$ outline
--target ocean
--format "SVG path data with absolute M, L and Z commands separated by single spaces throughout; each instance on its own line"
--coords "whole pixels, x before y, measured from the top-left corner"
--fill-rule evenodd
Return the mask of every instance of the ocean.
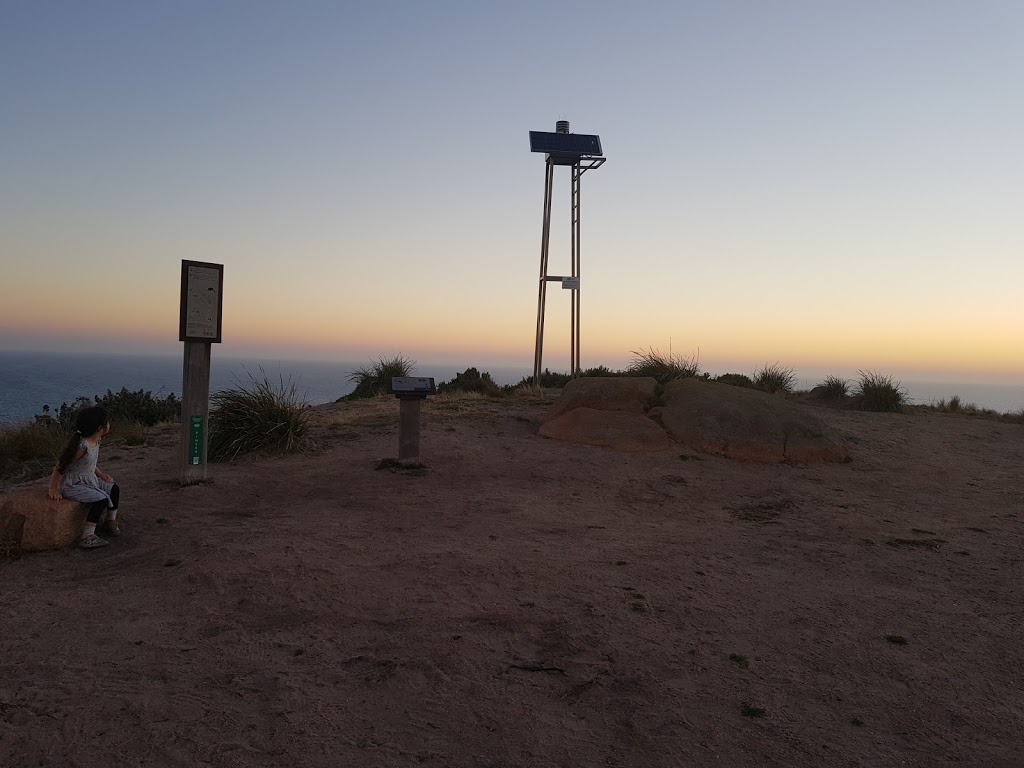
M 149 390 L 160 396 L 181 393 L 182 361 L 180 357 L 161 356 L 77 355 L 0 350 L 0 425 L 28 421 L 46 405 L 55 408 L 80 396 L 102 395 L 109 389 Z M 347 380 L 350 372 L 367 364 L 367 360 L 330 362 L 257 359 L 243 360 L 218 357 L 215 348 L 211 364 L 211 391 L 229 388 L 248 381 L 249 374 L 295 385 L 297 394 L 311 404 L 331 402 L 351 391 L 354 386 Z M 1004 385 L 963 382 L 903 381 L 911 401 L 925 404 L 958 394 L 963 402 L 1004 412 L 1024 410 L 1024 385 Z M 438 381 L 449 380 L 468 366 L 421 363 L 416 368 L 416 375 L 431 376 Z M 498 384 L 516 383 L 531 372 L 527 363 L 521 368 L 495 366 L 485 367 Z M 798 386 L 809 389 L 817 380 L 800 377 Z
M 166 356 L 157 357 L 118 355 L 76 355 L 14 351 L 0 351 L 0 425 L 28 421 L 47 404 L 53 409 L 80 396 L 102 395 L 109 389 L 150 390 L 155 396 L 180 395 L 182 382 L 182 358 Z M 328 403 L 352 391 L 354 385 L 347 380 L 350 372 L 367 365 L 369 360 L 332 362 L 255 359 L 242 360 L 218 357 L 215 348 L 211 360 L 211 392 L 246 384 L 250 374 L 261 380 L 264 375 L 273 383 L 283 380 L 286 386 L 294 383 L 297 395 L 310 404 Z M 449 380 L 466 367 L 421 364 L 416 367 L 416 375 L 434 377 L 436 381 Z M 517 383 L 531 371 L 497 366 L 487 369 L 498 384 Z

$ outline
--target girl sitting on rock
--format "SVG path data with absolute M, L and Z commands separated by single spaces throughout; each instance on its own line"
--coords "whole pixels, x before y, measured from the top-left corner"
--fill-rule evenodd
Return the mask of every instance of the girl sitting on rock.
M 112 477 L 96 468 L 101 440 L 111 429 L 105 409 L 99 406 L 84 408 L 78 415 L 76 421 L 76 431 L 61 454 L 51 476 L 48 491 L 50 498 L 57 500 L 64 498 L 72 499 L 89 505 L 86 523 L 78 543 L 79 547 L 91 549 L 105 546 L 110 542 L 96 535 L 97 526 L 104 512 L 108 510 L 108 518 L 100 530 L 106 535 L 117 537 L 121 532 L 117 520 L 119 488 Z

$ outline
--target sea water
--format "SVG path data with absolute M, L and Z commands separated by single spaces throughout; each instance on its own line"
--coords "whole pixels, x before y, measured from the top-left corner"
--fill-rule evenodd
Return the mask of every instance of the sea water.
M 81 396 L 104 395 L 108 389 L 116 392 L 122 389 L 151 391 L 156 398 L 170 394 L 181 395 L 182 375 L 182 359 L 168 356 L 80 355 L 15 351 L 0 351 L 0 424 L 23 422 L 42 412 L 44 404 L 54 409 Z M 257 359 L 230 359 L 218 357 L 215 348 L 211 360 L 211 392 L 248 384 L 251 376 L 261 381 L 265 376 L 273 385 L 283 382 L 286 387 L 294 386 L 299 399 L 313 405 L 333 401 L 353 390 L 354 384 L 348 380 L 351 373 L 368 362 L 336 362 Z M 419 364 L 414 375 L 434 377 L 437 382 L 452 379 L 459 370 L 455 366 Z M 513 368 L 495 367 L 487 369 L 498 384 L 517 383 L 530 372 Z
M 28 421 L 47 404 L 53 409 L 80 396 L 102 395 L 108 390 L 147 390 L 160 397 L 181 393 L 182 359 L 168 356 L 78 355 L 16 351 L 0 352 L 0 424 Z M 349 380 L 349 374 L 367 362 L 336 362 L 227 359 L 214 354 L 211 359 L 211 392 L 248 383 L 250 376 L 295 386 L 297 396 L 310 404 L 330 402 L 350 392 L 354 386 Z M 1003 385 L 962 382 L 901 381 L 912 403 L 926 403 L 959 395 L 963 402 L 1004 412 L 1024 410 L 1024 385 Z M 453 379 L 456 373 L 469 367 L 427 363 L 416 366 L 416 375 L 433 376 L 438 382 Z M 530 373 L 526 366 L 521 368 L 483 366 L 499 385 L 516 383 Z M 801 388 L 811 388 L 817 380 L 799 379 Z

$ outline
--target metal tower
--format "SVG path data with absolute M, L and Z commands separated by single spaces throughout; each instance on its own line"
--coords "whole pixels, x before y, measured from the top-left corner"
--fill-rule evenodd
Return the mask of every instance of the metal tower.
M 530 131 L 531 152 L 546 152 L 544 204 L 538 299 L 538 311 L 533 379 L 535 387 L 539 387 L 542 362 L 547 282 L 560 281 L 563 289 L 571 290 L 570 374 L 574 378 L 579 375 L 580 366 L 580 178 L 588 170 L 600 167 L 605 161 L 599 135 L 570 134 L 568 121 L 559 120 L 554 133 Z M 571 170 L 571 274 L 567 276 L 548 275 L 548 269 L 553 179 L 555 166 L 568 166 Z

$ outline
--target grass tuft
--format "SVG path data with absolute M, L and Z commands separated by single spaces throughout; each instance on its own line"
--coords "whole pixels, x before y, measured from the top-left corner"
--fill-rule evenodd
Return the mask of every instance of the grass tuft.
M 823 388 L 825 399 L 841 401 L 848 396 L 850 384 L 846 379 L 839 377 L 829 375 L 823 381 L 816 386 Z
M 873 372 L 858 371 L 860 378 L 854 395 L 860 400 L 860 406 L 862 410 L 877 412 L 899 412 L 907 402 L 907 393 L 899 381 L 895 381 L 892 377 Z
M 700 372 L 700 366 L 697 358 L 677 355 L 672 353 L 665 354 L 651 347 L 648 351 L 632 351 L 633 360 L 627 367 L 626 371 L 628 375 L 642 377 L 654 377 L 661 385 L 677 379 L 696 377 Z
M 301 449 L 308 426 L 309 412 L 305 409 L 306 403 L 297 397 L 294 383 L 286 384 L 282 378 L 275 386 L 260 370 L 262 378 L 258 379 L 249 373 L 249 383 L 211 394 L 210 431 L 208 448 L 210 460 L 228 461 L 242 454 L 254 452 L 293 452 Z
M 766 716 L 766 709 L 759 707 L 752 706 L 744 703 L 741 708 L 741 714 L 746 717 L 757 718 L 761 718 Z
M 796 375 L 794 370 L 783 366 L 777 362 L 773 364 L 766 364 L 761 368 L 754 371 L 753 380 L 755 388 L 761 391 L 769 393 L 781 392 L 786 393 L 791 392 L 796 381 Z
M 347 400 L 353 400 L 372 397 L 388 393 L 392 378 L 411 376 L 417 361 L 400 354 L 390 358 L 380 357 L 372 361 L 367 365 L 349 373 L 348 381 L 356 385 L 354 390 L 346 396 L 339 398 L 339 402 Z
M 885 639 L 888 643 L 896 645 L 904 645 L 908 644 L 908 640 L 904 637 L 899 635 L 887 635 Z

